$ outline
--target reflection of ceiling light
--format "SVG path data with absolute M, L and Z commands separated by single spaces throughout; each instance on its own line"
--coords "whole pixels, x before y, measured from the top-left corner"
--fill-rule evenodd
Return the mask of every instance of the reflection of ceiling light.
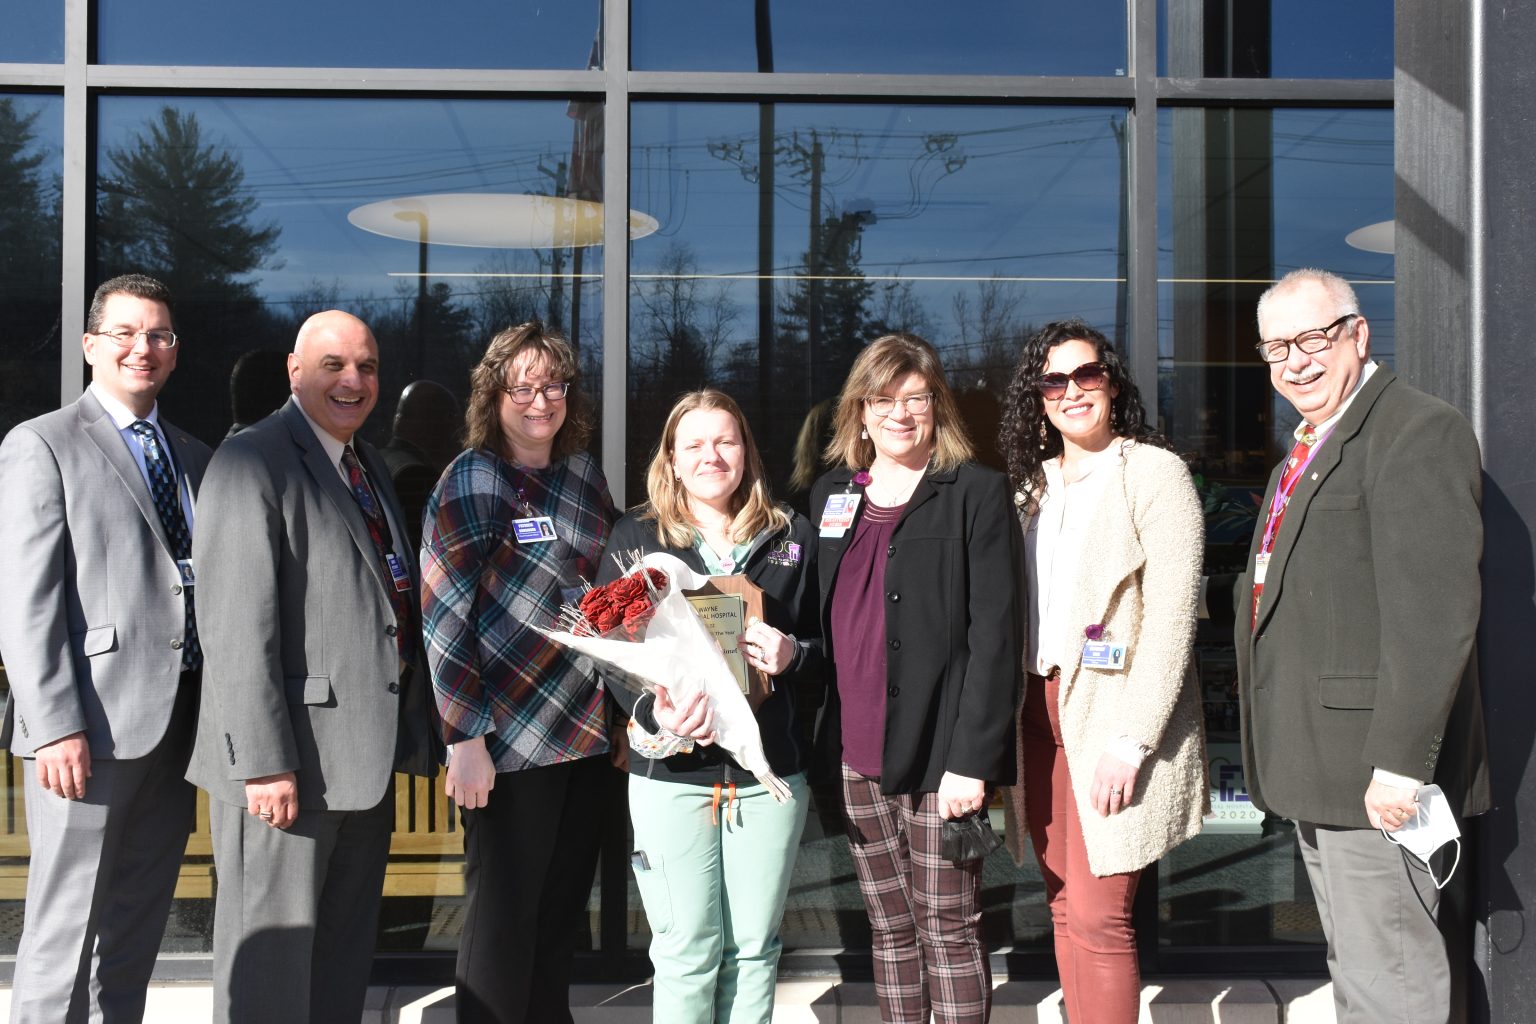
M 1395 241 L 1395 220 L 1388 220 L 1368 225 L 1351 232 L 1346 236 L 1345 241 L 1350 246 L 1364 251 L 1387 254 L 1393 254 Z
M 581 199 L 537 195 L 456 193 L 405 197 L 372 202 L 349 211 L 348 219 L 354 226 L 374 233 L 411 242 L 478 247 L 527 249 L 581 247 L 602 244 L 603 204 Z M 659 222 L 646 213 L 629 211 L 629 238 L 638 239 L 659 230 Z

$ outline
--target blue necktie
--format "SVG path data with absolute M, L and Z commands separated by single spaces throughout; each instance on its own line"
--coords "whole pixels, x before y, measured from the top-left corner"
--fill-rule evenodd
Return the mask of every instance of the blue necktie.
M 154 428 L 148 421 L 140 419 L 133 422 L 129 427 L 139 438 L 144 455 L 154 504 L 175 559 L 182 560 L 191 558 L 191 538 L 181 506 L 175 475 Z M 183 670 L 195 670 L 202 665 L 202 653 L 197 636 L 193 592 L 193 586 L 183 586 L 186 618 L 182 663 Z

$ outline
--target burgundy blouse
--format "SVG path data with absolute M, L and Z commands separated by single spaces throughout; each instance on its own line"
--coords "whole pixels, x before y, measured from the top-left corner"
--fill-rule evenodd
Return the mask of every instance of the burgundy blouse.
M 888 508 L 867 501 L 866 509 L 854 527 L 854 535 L 839 564 L 831 597 L 830 625 L 838 692 L 841 705 L 842 761 L 861 775 L 878 779 L 881 773 L 885 725 L 887 677 L 884 582 L 888 548 L 905 505 Z

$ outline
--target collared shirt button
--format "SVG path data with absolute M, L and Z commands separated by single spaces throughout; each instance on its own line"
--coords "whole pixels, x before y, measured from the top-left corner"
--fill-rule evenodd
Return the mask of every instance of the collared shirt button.
M 392 681 L 387 686 L 388 691 L 392 694 L 398 694 L 400 690 L 399 682 Z
M 390 624 L 385 628 L 386 635 L 390 637 L 395 637 L 398 633 L 398 627 L 394 624 Z
M 892 650 L 899 650 L 901 646 L 901 641 L 898 639 L 893 638 L 893 639 L 888 640 L 888 647 Z
M 887 552 L 889 557 L 893 557 L 896 553 L 896 546 L 893 544 L 888 546 Z
M 888 690 L 888 696 L 893 698 L 899 696 L 900 688 L 897 686 L 891 686 Z
M 892 602 L 899 602 L 900 598 L 900 593 L 892 591 L 888 593 L 888 599 Z

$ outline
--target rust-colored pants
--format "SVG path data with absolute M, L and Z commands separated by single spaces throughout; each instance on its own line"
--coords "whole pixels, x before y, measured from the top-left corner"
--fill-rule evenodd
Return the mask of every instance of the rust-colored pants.
M 1134 1024 L 1139 1014 L 1140 985 L 1131 909 L 1140 872 L 1098 877 L 1091 872 L 1062 740 L 1058 711 L 1059 679 L 1029 675 L 1022 717 L 1027 825 L 1044 881 L 1053 922 L 1055 954 L 1069 1020 L 1074 1024 Z

